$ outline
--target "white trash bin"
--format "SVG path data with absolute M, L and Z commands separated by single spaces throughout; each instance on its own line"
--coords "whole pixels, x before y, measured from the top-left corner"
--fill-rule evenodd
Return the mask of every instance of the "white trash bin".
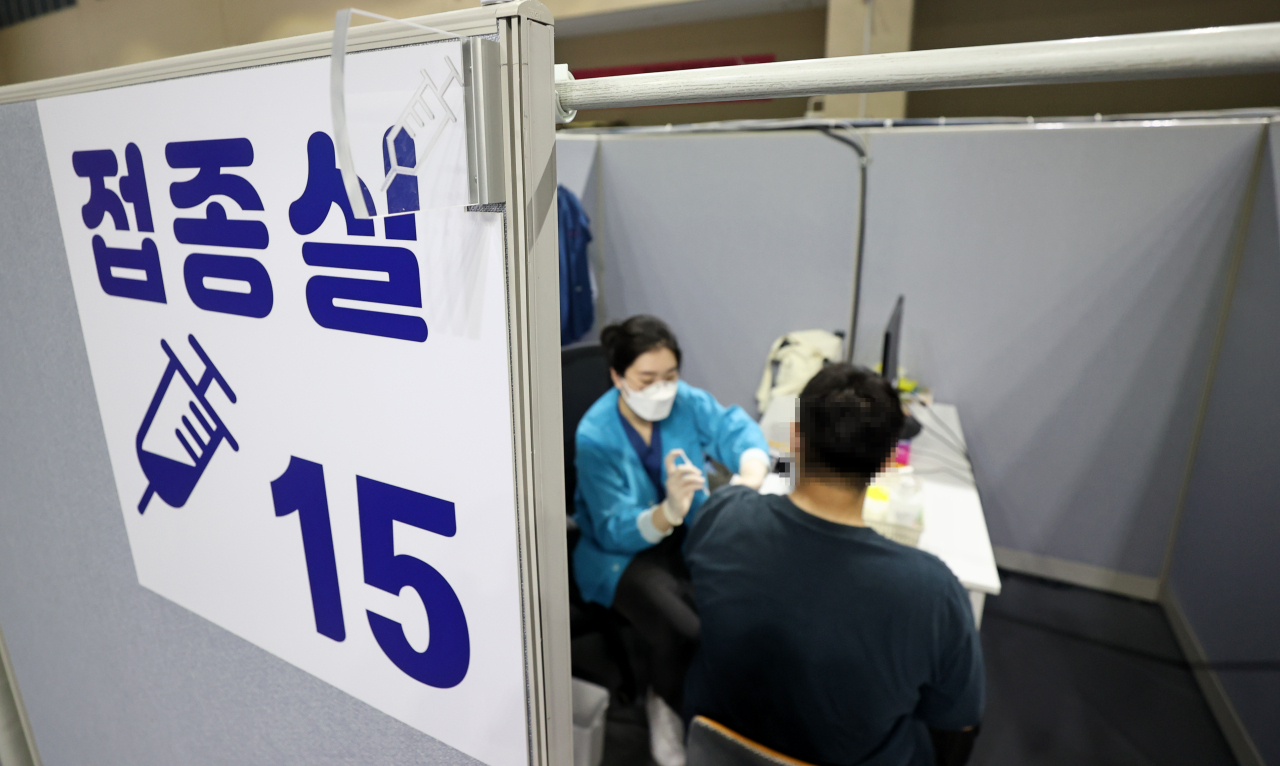
M 601 686 L 576 678 L 572 678 L 574 766 L 600 766 L 603 758 L 606 718 L 606 714 L 609 702 L 609 691 Z

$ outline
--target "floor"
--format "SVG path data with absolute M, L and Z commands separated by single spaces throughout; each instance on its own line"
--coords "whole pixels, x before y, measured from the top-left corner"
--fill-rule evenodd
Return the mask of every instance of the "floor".
M 969 763 L 973 766 L 1216 766 L 1236 763 L 1184 661 L 1161 609 L 1156 605 L 1002 571 L 1003 591 L 999 598 L 987 598 L 982 630 L 988 681 L 988 697 L 983 729 Z M 615 704 L 610 707 L 604 759 L 605 766 L 650 766 L 643 706 Z
M 988 698 L 983 730 L 970 763 L 976 766 L 1007 764 L 1123 766 L 1213 766 L 1236 763 L 1180 651 L 1162 609 L 1157 605 L 1004 572 L 1002 596 L 987 601 L 982 632 L 988 677 Z

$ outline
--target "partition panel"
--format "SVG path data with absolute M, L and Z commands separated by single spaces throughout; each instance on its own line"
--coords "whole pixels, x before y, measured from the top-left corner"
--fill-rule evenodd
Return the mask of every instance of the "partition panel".
M 597 170 L 601 175 L 601 212 L 593 222 L 602 258 L 599 324 L 644 312 L 666 319 L 680 339 L 684 355 L 682 374 L 691 384 L 708 389 L 724 404 L 737 404 L 756 415 L 755 393 L 772 340 L 794 330 L 848 328 L 851 314 L 859 187 L 857 156 L 851 148 L 814 130 L 772 133 L 602 135 Z
M 1203 124 L 1165 122 L 871 131 L 867 230 L 856 359 L 869 364 L 878 361 L 882 330 L 898 294 L 906 295 L 901 362 L 909 375 L 932 387 L 938 399 L 959 405 L 997 559 L 1031 560 L 1112 578 L 1115 589 L 1154 598 L 1205 387 L 1212 344 L 1222 311 L 1231 251 L 1264 122 L 1226 120 Z
M 1264 120 L 1221 120 L 864 129 L 870 153 L 867 226 L 855 360 L 878 364 L 885 321 L 898 294 L 907 296 L 901 361 L 911 376 L 960 407 L 993 542 L 1002 564 L 1154 599 L 1205 388 L 1212 344 L 1223 306 L 1231 249 Z M 597 165 L 601 194 L 593 229 L 600 243 L 600 323 L 645 311 L 670 320 L 685 349 L 684 376 L 726 401 L 752 409 L 765 351 L 771 339 L 790 330 L 847 326 L 858 194 L 854 152 L 813 130 L 759 132 L 602 134 Z
M 559 184 L 564 186 L 574 193 L 580 200 L 585 200 L 593 179 L 593 174 L 599 141 L 599 137 L 593 134 L 574 135 L 570 131 L 556 136 L 557 175 Z
M 1195 658 L 1219 664 L 1211 670 L 1249 734 L 1263 761 L 1280 764 L 1280 650 L 1280 561 L 1275 554 L 1280 544 L 1280 392 L 1280 213 L 1276 190 L 1280 185 L 1280 124 L 1269 128 L 1269 149 L 1252 212 L 1251 222 L 1219 357 L 1171 564 L 1168 587 L 1205 655 Z

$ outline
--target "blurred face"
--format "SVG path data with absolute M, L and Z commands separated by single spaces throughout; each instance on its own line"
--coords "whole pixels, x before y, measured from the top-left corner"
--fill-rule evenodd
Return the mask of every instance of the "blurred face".
M 637 357 L 622 377 L 615 370 L 610 370 L 614 385 L 619 387 L 624 380 L 628 388 L 637 392 L 656 382 L 665 381 L 673 382 L 679 380 L 679 369 L 675 354 L 668 348 L 658 348 L 646 352 Z
M 804 439 L 797 422 L 792 422 L 790 426 L 790 453 L 793 457 L 797 478 L 805 472 Z M 887 457 L 877 473 L 883 474 L 896 468 L 895 456 L 896 450 Z

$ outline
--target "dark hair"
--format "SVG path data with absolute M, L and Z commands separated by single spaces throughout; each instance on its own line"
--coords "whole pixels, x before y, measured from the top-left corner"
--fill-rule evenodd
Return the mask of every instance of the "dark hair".
M 665 322 L 655 317 L 647 315 L 635 315 L 621 322 L 611 323 L 601 331 L 600 342 L 606 353 L 609 366 L 620 375 L 624 375 L 626 371 L 640 355 L 653 350 L 663 348 L 671 350 L 675 356 L 678 366 L 681 361 L 681 352 L 677 339 Z
M 895 449 L 905 418 L 899 398 L 890 384 L 881 377 L 863 368 L 844 363 L 828 365 L 816 374 L 804 388 L 799 397 L 799 430 L 803 438 L 805 463 L 853 479 L 863 487 L 869 483 Z

